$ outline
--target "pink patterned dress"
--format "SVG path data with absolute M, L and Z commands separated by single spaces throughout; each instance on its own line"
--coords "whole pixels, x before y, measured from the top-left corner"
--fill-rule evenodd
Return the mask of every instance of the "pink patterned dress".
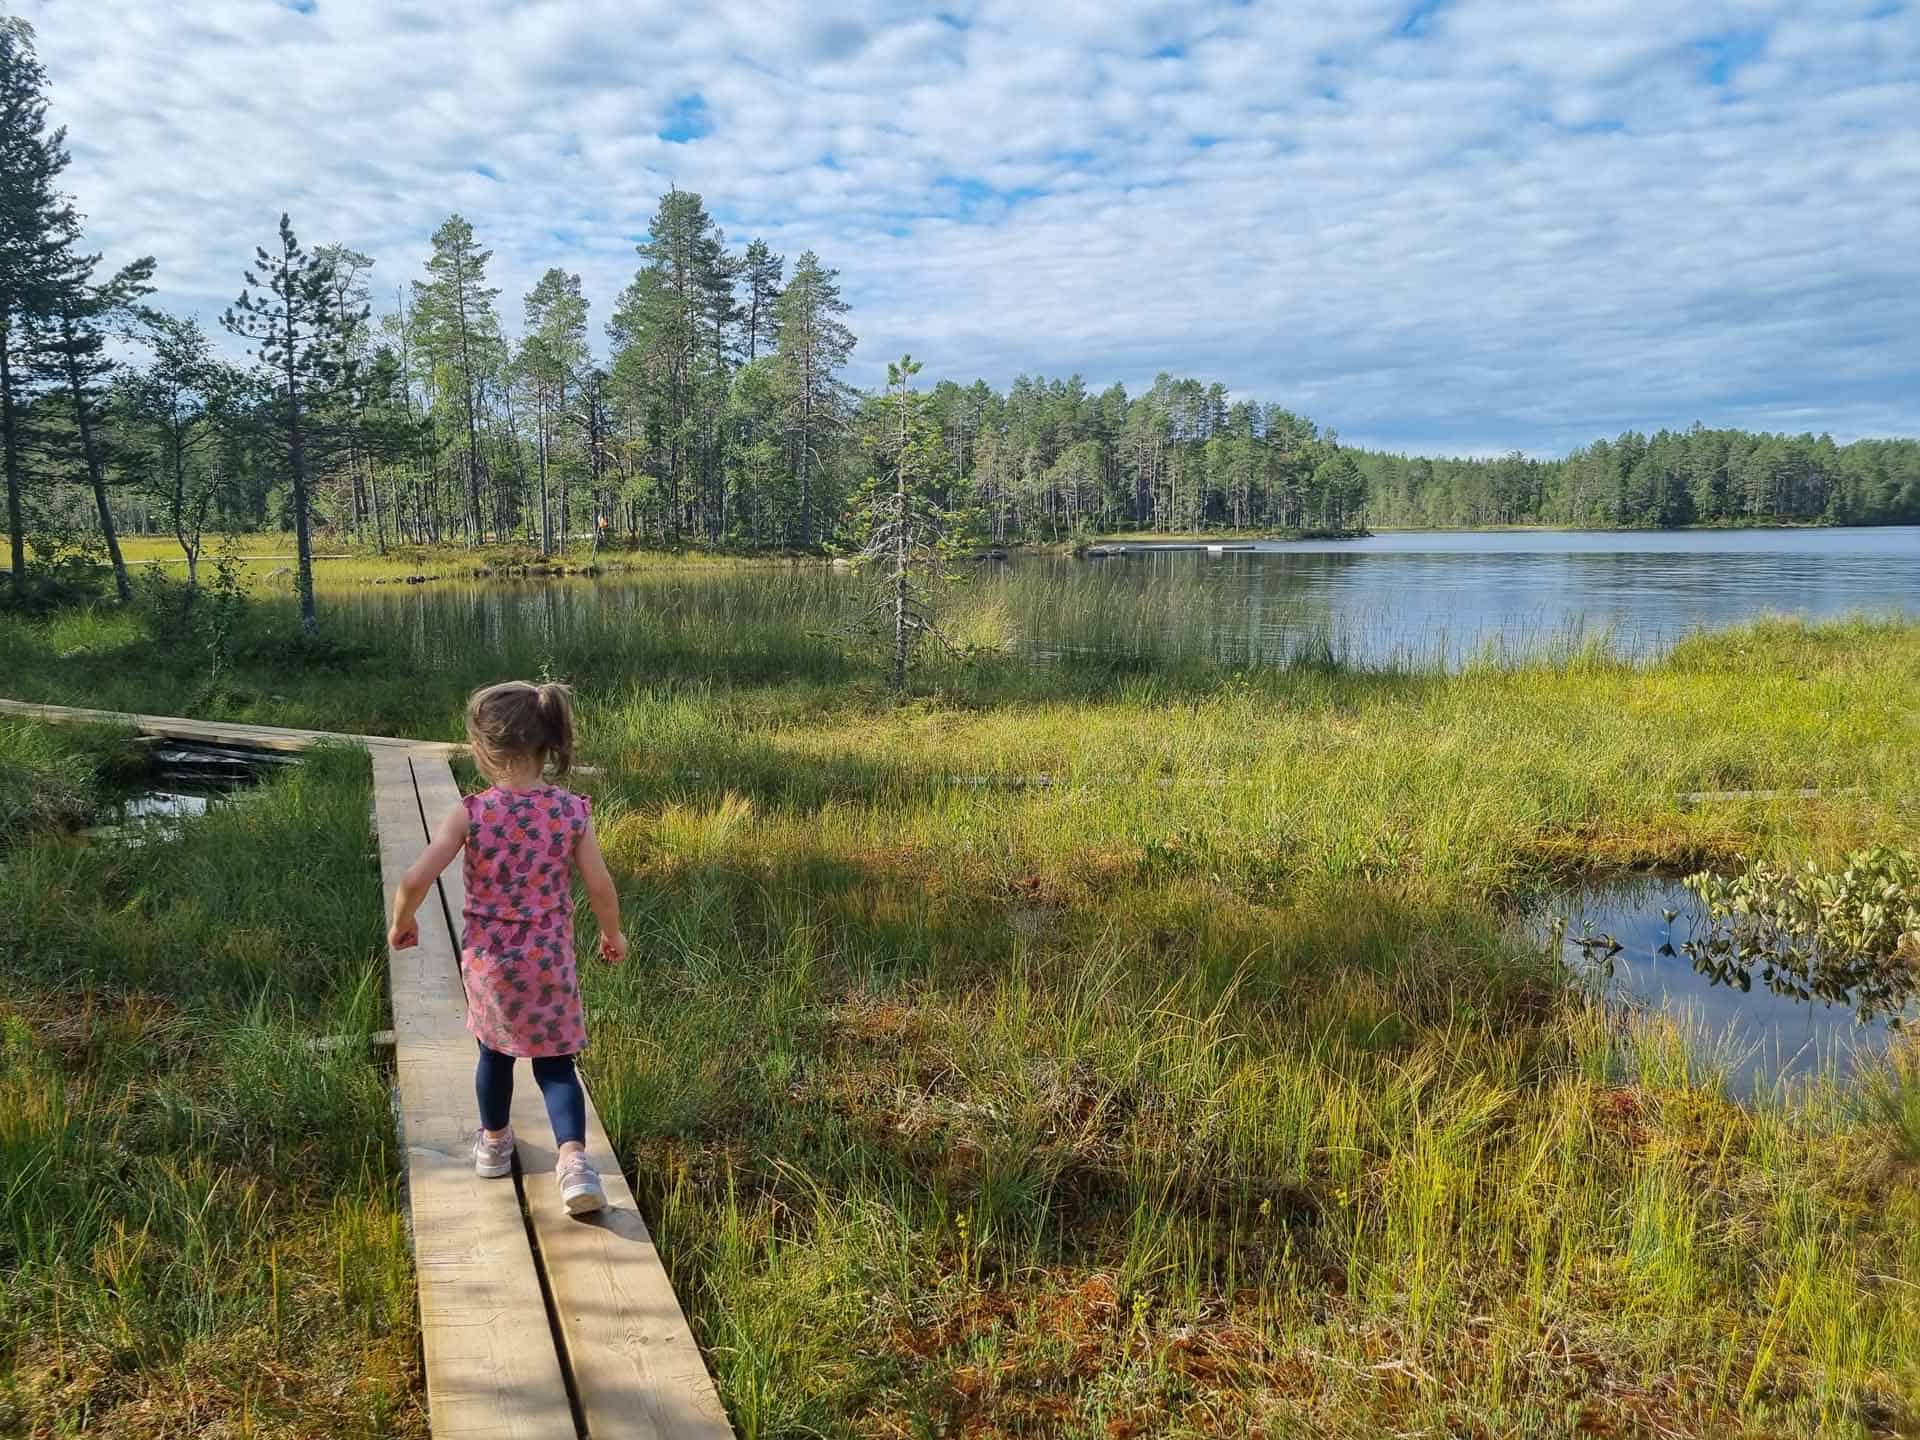
M 462 973 L 467 999 L 467 1028 L 490 1050 L 523 1058 L 579 1054 L 586 1042 L 573 945 L 572 854 L 591 816 L 589 799 L 550 785 L 517 792 L 496 786 L 463 799 L 469 824 L 463 864 L 465 890 Z

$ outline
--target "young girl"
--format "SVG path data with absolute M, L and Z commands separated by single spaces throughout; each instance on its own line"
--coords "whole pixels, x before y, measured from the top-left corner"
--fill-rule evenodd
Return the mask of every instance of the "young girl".
M 571 1214 L 594 1212 L 606 1204 L 599 1176 L 585 1154 L 585 1098 L 574 1068 L 586 1040 L 574 959 L 572 869 L 577 867 L 598 923 L 601 959 L 616 966 L 626 958 L 627 942 L 620 929 L 617 895 L 594 833 L 588 799 L 543 781 L 546 769 L 563 778 L 572 764 L 573 730 L 569 689 L 562 685 L 508 682 L 476 691 L 467 707 L 468 740 L 475 765 L 492 785 L 443 817 L 428 848 L 403 877 L 394 895 L 389 944 L 399 950 L 418 944 L 417 910 L 446 866 L 464 849 L 465 902 L 461 969 L 467 1000 L 467 1025 L 479 1044 L 476 1084 L 481 1125 L 473 1151 L 477 1175 L 496 1178 L 510 1173 L 515 1144 L 509 1121 L 516 1057 L 529 1057 L 553 1127 L 558 1153 L 556 1171 L 563 1203 Z

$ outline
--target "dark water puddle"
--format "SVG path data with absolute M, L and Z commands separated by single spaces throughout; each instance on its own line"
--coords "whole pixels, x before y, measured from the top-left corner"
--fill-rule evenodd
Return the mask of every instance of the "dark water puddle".
M 227 803 L 284 764 L 297 763 L 297 757 L 281 753 L 222 746 L 164 742 L 152 747 L 147 775 L 96 813 L 95 823 L 80 833 L 88 840 L 136 846 L 172 838 L 213 807 Z
M 1862 1015 L 1853 1003 L 1803 997 L 1790 977 L 1769 976 L 1762 967 L 1750 971 L 1716 962 L 1710 955 L 1713 926 L 1699 899 L 1674 878 L 1647 877 L 1595 885 L 1554 897 L 1536 912 L 1531 925 L 1542 942 L 1551 944 L 1558 929 L 1561 959 L 1610 1003 L 1673 1016 L 1702 1038 L 1703 1049 L 1723 1065 L 1734 1094 L 1746 1099 L 1777 1084 L 1830 1073 L 1841 1077 L 1885 1052 L 1903 1018 L 1908 1027 L 1920 1021 L 1920 1008 L 1909 1003 L 1899 1015 Z

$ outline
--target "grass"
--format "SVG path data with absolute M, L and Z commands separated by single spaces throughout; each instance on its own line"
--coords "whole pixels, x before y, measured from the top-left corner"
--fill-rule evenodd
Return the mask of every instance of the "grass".
M 736 556 L 689 547 L 683 550 L 628 549 L 624 544 L 604 548 L 596 555 L 589 543 L 578 540 L 551 555 L 543 555 L 536 544 L 524 542 L 491 542 L 483 546 L 394 544 L 382 552 L 370 544 L 353 543 L 322 535 L 313 540 L 317 582 L 330 586 L 577 572 L 592 567 L 597 573 L 624 574 L 743 563 Z M 230 537 L 242 575 L 275 591 L 289 590 L 296 553 L 291 533 L 267 532 Z M 183 552 L 172 536 L 121 536 L 122 556 L 131 567 L 159 569 L 179 580 L 185 573 Z M 201 556 L 203 582 L 211 577 L 213 562 L 227 539 L 209 534 Z
M 58 734 L 42 727 L 0 722 L 0 852 L 17 839 L 36 831 L 78 827 L 93 813 L 103 787 L 143 763 L 139 755 L 128 750 L 124 733 L 81 727 Z
M 0 1269 L 7 1274 L 7 1304 L 0 1320 L 0 1434 L 424 1436 L 412 1284 L 385 1081 L 363 1047 L 317 1052 L 304 1043 L 318 1032 L 365 1036 L 383 1024 L 375 868 L 367 853 L 365 760 L 340 753 L 316 755 L 307 766 L 189 824 L 179 837 L 131 847 L 74 844 L 54 832 L 20 836 L 0 859 Z M 108 741 L 0 721 L 0 765 L 9 770 L 21 752 L 55 756 L 84 773 Z
M 284 601 L 256 607 L 232 672 L 214 686 L 159 650 L 147 614 L 102 609 L 0 624 L 0 663 L 17 695 L 452 739 L 467 687 L 505 675 L 567 674 L 579 683 L 583 761 L 636 950 L 621 972 L 589 967 L 590 1082 L 742 1435 L 1872 1435 L 1920 1427 L 1920 1080 L 1909 1050 L 1866 1072 L 1734 1104 L 1710 1043 L 1655 1018 L 1596 1011 L 1507 921 L 1510 901 L 1579 873 L 1750 856 L 1834 860 L 1869 843 L 1914 844 L 1920 627 L 1860 621 L 1814 627 L 1776 621 L 1684 642 L 1662 661 L 1631 665 L 1590 644 L 1535 662 L 1482 660 L 1457 672 L 1360 668 L 1331 635 L 1258 669 L 1220 652 L 1202 596 L 1044 599 L 1013 581 L 975 586 L 948 606 L 969 657 L 930 661 L 905 705 L 883 695 L 877 656 L 841 639 L 855 582 L 822 567 L 756 567 L 513 592 L 447 586 L 323 595 L 333 659 L 292 651 Z M 177 961 L 223 1007 L 282 971 L 196 931 L 146 943 L 128 926 L 90 960 L 142 994 Z M 1814 801 L 1685 803 L 1690 791 L 1824 788 Z M 303 911 L 263 923 L 278 944 L 310 944 L 326 921 Z M 152 877 L 147 896 L 193 893 L 193 871 Z M 365 782 L 313 772 L 362 807 Z M 327 933 L 378 924 L 369 871 L 362 918 Z

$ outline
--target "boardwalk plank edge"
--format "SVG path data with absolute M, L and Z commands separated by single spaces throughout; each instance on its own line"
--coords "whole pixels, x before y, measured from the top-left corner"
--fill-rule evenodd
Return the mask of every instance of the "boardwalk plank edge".
M 373 749 L 382 747 L 443 757 L 464 753 L 465 746 L 451 742 L 418 741 L 404 738 L 154 715 L 48 704 L 0 698 L 0 715 L 13 715 L 56 723 L 117 725 L 169 739 L 221 741 L 245 748 L 297 751 L 324 744 L 351 744 Z

